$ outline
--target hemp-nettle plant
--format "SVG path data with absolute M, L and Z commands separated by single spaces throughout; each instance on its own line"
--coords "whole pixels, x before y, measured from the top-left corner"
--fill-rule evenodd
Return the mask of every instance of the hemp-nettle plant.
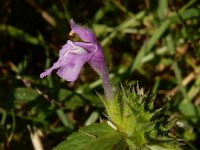
M 72 29 L 69 35 L 73 35 L 75 34 L 80 37 L 80 39 L 84 42 L 74 42 L 70 40 L 68 40 L 66 44 L 62 47 L 59 53 L 59 57 L 58 61 L 53 64 L 53 66 L 44 72 L 40 74 L 41 79 L 42 78 L 50 74 L 54 69 L 58 69 L 57 74 L 62 78 L 65 80 L 70 81 L 75 81 L 77 78 L 79 74 L 81 69 L 86 62 L 88 62 L 95 71 L 99 74 L 101 79 L 102 79 L 105 93 L 106 97 L 106 99 L 110 100 L 113 98 L 111 85 L 109 80 L 108 73 L 108 69 L 107 69 L 103 53 L 102 48 L 98 42 L 97 42 L 95 34 L 89 29 L 76 24 L 74 20 L 71 20 L 70 23 L 71 29 Z
M 108 150 L 112 149 L 125 150 L 129 149 L 132 150 L 156 150 L 160 149 L 165 150 L 181 150 L 174 137 L 169 135 L 170 128 L 172 123 L 166 120 L 166 116 L 162 118 L 163 109 L 154 110 L 152 98 L 147 95 L 149 94 L 141 94 L 141 89 L 131 87 L 127 88 L 121 87 L 115 92 L 112 91 L 111 83 L 109 82 L 108 71 L 105 61 L 102 48 L 98 42 L 94 33 L 89 29 L 76 24 L 74 20 L 70 20 L 70 25 L 72 30 L 69 35 L 77 35 L 83 41 L 79 42 L 68 40 L 66 44 L 60 49 L 58 61 L 54 63 L 52 67 L 40 74 L 41 79 L 42 78 L 50 74 L 53 70 L 57 69 L 57 74 L 66 81 L 76 81 L 81 69 L 85 63 L 89 63 L 92 68 L 97 72 L 102 80 L 105 93 L 105 97 L 100 97 L 103 103 L 107 113 L 107 123 L 98 123 L 81 128 L 79 131 L 72 134 L 64 141 L 54 148 L 54 150 L 63 150 L 67 149 L 74 150 L 78 149 L 82 150 Z

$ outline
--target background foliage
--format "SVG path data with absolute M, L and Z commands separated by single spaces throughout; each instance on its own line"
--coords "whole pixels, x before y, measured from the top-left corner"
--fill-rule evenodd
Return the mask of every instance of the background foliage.
M 102 93 L 101 82 L 96 74 L 87 65 L 82 71 L 78 80 L 73 83 L 69 83 L 61 79 L 54 74 L 44 79 L 40 79 L 39 75 L 44 69 L 49 67 L 58 57 L 58 49 L 70 38 L 68 34 L 70 30 L 68 22 L 72 17 L 78 22 L 93 29 L 104 49 L 105 56 L 109 67 L 111 77 L 113 84 L 126 83 L 138 81 L 141 86 L 155 96 L 155 104 L 158 108 L 167 104 L 168 108 L 167 114 L 178 120 L 177 127 L 171 128 L 171 134 L 176 134 L 185 145 L 186 149 L 190 149 L 195 150 L 199 149 L 200 131 L 200 66 L 200 4 L 198 0 L 114 0 L 74 1 L 60 0 L 55 1 L 35 0 L 8 0 L 0 2 L 0 36 L 1 41 L 0 48 L 0 148 L 11 149 L 32 149 L 35 145 L 32 138 L 35 137 L 45 149 L 50 149 L 62 141 L 71 133 L 82 127 L 99 121 L 105 117 L 101 101 L 100 101 L 95 92 Z

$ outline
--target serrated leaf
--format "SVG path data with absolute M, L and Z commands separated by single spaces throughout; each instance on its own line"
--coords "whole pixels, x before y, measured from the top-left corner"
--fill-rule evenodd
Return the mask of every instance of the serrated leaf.
M 116 148 L 118 144 L 120 145 L 121 149 L 122 150 L 126 148 L 127 146 L 124 141 L 124 134 L 118 132 L 114 130 L 108 125 L 105 123 L 101 124 L 93 124 L 93 125 L 82 128 L 77 132 L 74 133 L 69 136 L 66 141 L 64 141 L 54 148 L 52 149 L 55 150 L 98 150 L 106 150 Z

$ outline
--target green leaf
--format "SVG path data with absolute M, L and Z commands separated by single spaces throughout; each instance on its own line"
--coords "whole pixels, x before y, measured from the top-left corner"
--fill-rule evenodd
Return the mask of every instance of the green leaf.
M 66 115 L 62 109 L 59 109 L 56 111 L 59 118 L 65 127 L 70 128 L 68 129 L 73 129 L 73 125 L 68 118 L 68 116 Z
M 183 150 L 175 145 L 173 145 L 167 144 L 169 145 L 151 145 L 147 146 L 151 149 L 149 150 Z
M 22 87 L 18 87 L 20 88 L 16 88 L 14 91 L 14 98 L 18 100 L 27 101 L 31 101 L 37 98 L 39 95 L 34 89 L 30 88 Z
M 200 7 L 196 8 L 191 8 L 186 10 L 181 13 L 180 14 L 180 15 L 183 20 L 185 20 L 195 17 L 199 17 L 200 14 L 199 9 L 200 11 Z M 173 17 L 175 18 L 171 18 L 174 19 L 176 21 L 180 20 L 176 17 L 178 16 Z
M 90 116 L 88 118 L 85 123 L 85 127 L 86 126 L 90 125 L 96 122 L 99 116 L 99 113 L 97 111 L 93 111 L 95 112 L 92 112 Z
M 143 59 L 145 55 L 150 52 L 153 47 L 155 44 L 164 33 L 166 31 L 170 24 L 170 22 L 171 21 L 167 20 L 163 22 L 160 26 L 150 38 L 147 43 L 144 44 L 139 52 L 136 57 L 132 66 L 130 66 L 129 71 L 132 72 L 141 65 L 142 57 Z
M 180 102 L 179 109 L 179 110 L 183 116 L 185 116 L 187 119 L 191 119 L 194 123 L 198 123 L 197 122 L 199 118 L 198 116 L 200 116 L 200 107 L 196 106 L 190 102 L 182 102 L 181 104 Z
M 160 20 L 161 19 L 165 19 L 166 17 L 168 6 L 168 0 L 164 0 L 162 1 L 158 1 L 158 5 L 157 14 Z
M 97 150 L 103 150 L 114 149 L 118 149 L 118 143 L 119 145 L 121 150 L 125 149 L 127 146 L 124 141 L 124 134 L 117 132 L 105 123 L 101 123 L 103 124 L 93 124 L 93 125 L 82 128 L 77 132 L 74 133 L 69 136 L 66 141 L 64 141 L 53 149 L 54 150 Z
M 41 45 L 41 42 L 39 38 L 37 37 L 32 36 L 24 31 L 18 28 L 11 25 L 2 25 L 1 23 L 0 28 L 0 32 L 7 32 L 8 35 L 12 37 L 28 43 L 30 44 L 37 45 Z
M 58 95 L 58 99 L 59 101 L 63 101 L 66 107 L 67 108 L 73 110 L 78 107 L 81 106 L 83 106 L 84 102 L 85 101 L 81 98 L 79 98 L 81 97 L 75 94 L 77 93 L 74 93 L 71 91 L 64 89 L 60 89 Z
M 190 129 L 186 130 L 185 130 L 183 135 L 186 140 L 190 141 L 194 141 L 196 139 L 196 135 L 194 131 Z

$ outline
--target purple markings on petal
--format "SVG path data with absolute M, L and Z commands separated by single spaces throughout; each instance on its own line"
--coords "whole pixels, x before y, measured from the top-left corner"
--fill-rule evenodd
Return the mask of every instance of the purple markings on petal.
M 57 72 L 58 75 L 65 80 L 70 81 L 75 81 L 77 78 L 79 74 L 81 69 L 86 62 L 91 58 L 91 54 L 79 55 L 69 54 L 65 62 L 62 64 L 61 65 Z
M 90 29 L 86 28 L 83 27 L 77 24 L 76 23 L 72 18 L 70 21 L 70 23 L 72 31 L 78 35 L 84 42 L 89 42 L 94 43 L 98 42 L 96 41 L 96 37 L 95 35 Z

